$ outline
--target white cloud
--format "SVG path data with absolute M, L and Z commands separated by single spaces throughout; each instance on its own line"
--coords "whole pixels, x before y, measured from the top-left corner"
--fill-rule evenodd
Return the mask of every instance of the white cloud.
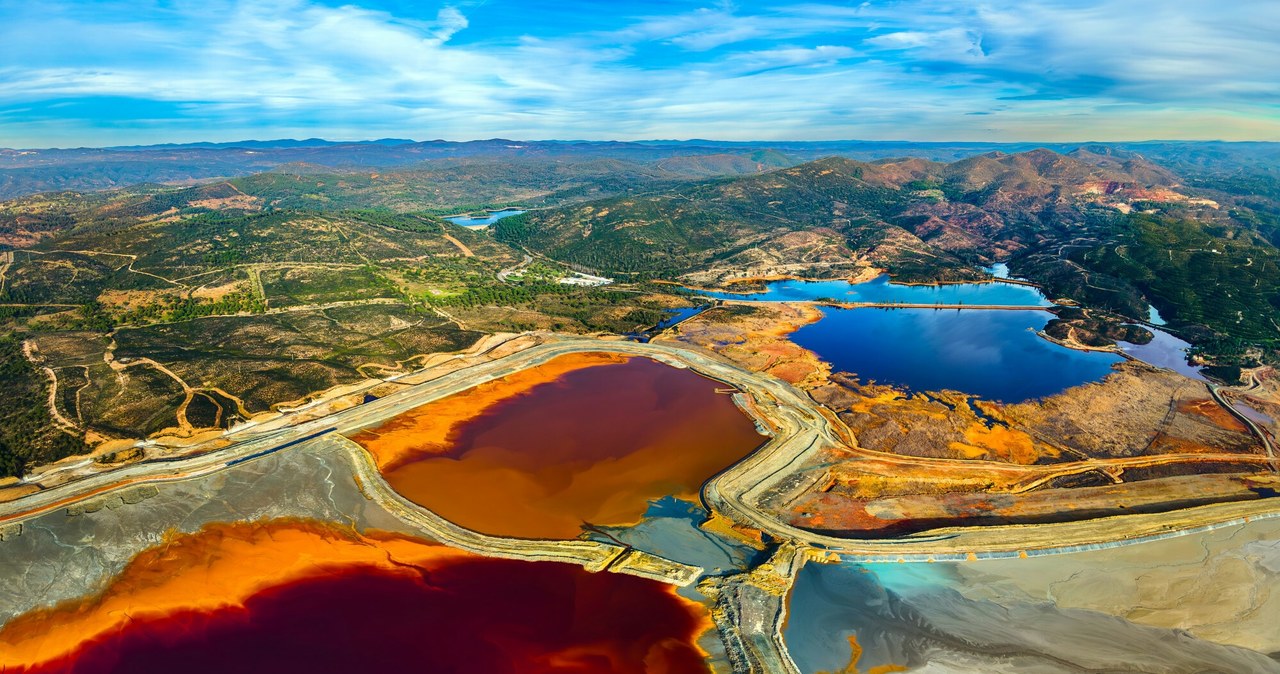
M 446 42 L 456 33 L 466 28 L 469 24 L 465 16 L 456 8 L 447 6 L 440 9 L 437 15 L 435 37 L 441 42 Z
M 502 39 L 459 45 L 457 37 L 495 28 L 475 24 L 464 4 L 435 6 L 420 20 L 351 5 L 332 6 L 313 0 L 182 0 L 166 7 L 136 10 L 132 4 L 51 2 L 28 5 L 0 0 L 0 106 L 11 120 L 26 107 L 27 122 L 5 123 L 0 140 L 76 127 L 89 138 L 105 132 L 91 120 L 70 120 L 32 103 L 90 96 L 130 97 L 179 104 L 183 118 L 152 124 L 154 134 L 179 130 L 193 138 L 286 135 L 453 137 L 805 137 L 974 138 L 1039 133 L 1059 138 L 1205 134 L 1208 120 L 1227 126 L 1213 136 L 1240 134 L 1280 136 L 1279 105 L 1280 3 L 1246 0 L 1212 6 L 1192 0 L 1170 0 L 1158 6 L 1144 0 L 987 0 L 982 5 L 945 1 L 781 5 L 749 11 L 723 4 L 673 15 L 600 20 L 598 28 L 567 35 L 509 33 Z M 1078 129 L 1081 112 L 1093 114 L 1090 129 Z
M 745 52 L 732 55 L 729 60 L 742 64 L 746 68 L 755 70 L 772 68 L 823 65 L 830 65 L 857 55 L 855 50 L 846 46 L 820 45 L 812 48 L 785 47 L 776 49 Z

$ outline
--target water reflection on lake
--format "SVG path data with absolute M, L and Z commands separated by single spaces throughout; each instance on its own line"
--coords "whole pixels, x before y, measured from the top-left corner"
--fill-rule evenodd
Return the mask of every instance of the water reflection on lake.
M 1154 337 L 1148 344 L 1140 345 L 1124 342 L 1117 342 L 1122 351 L 1146 363 L 1171 370 L 1197 380 L 1206 380 L 1200 372 L 1201 367 L 1190 365 L 1187 361 L 1187 354 L 1191 344 L 1161 330 L 1147 327 Z
M 811 301 L 827 299 L 843 302 L 988 305 L 1009 306 L 1049 306 L 1050 302 L 1034 287 L 1001 282 L 934 285 L 908 285 L 891 283 L 888 276 L 882 276 L 868 282 L 855 284 L 844 280 L 820 281 L 785 280 L 768 283 L 764 291 L 749 294 L 703 291 L 706 295 L 720 299 L 762 301 Z
M 471 215 L 464 215 L 444 218 L 448 221 L 461 226 L 472 228 L 483 228 L 491 225 L 504 218 L 521 214 L 527 211 L 516 209 L 508 209 L 499 211 L 490 211 L 487 217 L 474 217 Z
M 1116 354 L 1077 351 L 1049 342 L 1037 334 L 1053 316 L 1045 311 L 888 309 L 829 309 L 824 309 L 824 319 L 795 331 L 791 339 L 833 365 L 833 371 L 854 373 L 862 382 L 874 381 L 920 391 L 950 389 L 982 397 L 1011 403 L 1055 394 L 1073 386 L 1102 379 L 1122 357 Z

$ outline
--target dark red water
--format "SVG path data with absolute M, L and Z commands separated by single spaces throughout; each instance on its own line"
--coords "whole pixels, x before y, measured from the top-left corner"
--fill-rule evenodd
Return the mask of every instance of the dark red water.
M 672 495 L 695 499 L 704 481 L 757 448 L 764 439 L 730 396 L 716 391 L 724 385 L 685 369 L 679 369 L 645 358 L 576 369 L 481 410 L 449 435 L 447 451 L 428 446 L 383 473 L 391 486 L 406 497 L 461 526 L 492 535 L 532 538 L 572 539 L 580 535 L 583 523 L 618 525 L 639 521 L 653 500 Z M 406 415 L 431 418 L 430 404 Z M 387 434 L 372 442 L 388 442 Z
M 172 674 L 415 672 L 497 674 L 512 673 L 707 672 L 703 657 L 693 644 L 705 621 L 661 583 L 619 574 L 592 574 L 572 565 L 475 558 L 426 572 L 411 566 L 400 574 L 358 566 L 336 574 L 280 586 L 253 596 L 242 608 L 135 621 L 111 636 L 84 644 L 72 657 L 29 672 Z

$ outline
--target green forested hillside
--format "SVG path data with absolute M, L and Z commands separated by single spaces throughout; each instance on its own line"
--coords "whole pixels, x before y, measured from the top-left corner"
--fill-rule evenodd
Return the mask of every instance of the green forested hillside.
M 1179 325 L 1204 326 L 1233 338 L 1257 341 L 1276 338 L 1277 274 L 1272 210 L 1232 199 L 1225 208 L 1198 192 L 1182 193 L 1177 175 L 1134 154 L 1093 147 L 1064 155 L 1042 149 L 1011 155 L 992 153 L 945 164 L 917 159 L 858 162 L 834 157 L 757 176 L 718 179 L 632 197 L 618 197 L 530 213 L 498 223 L 497 238 L 556 259 L 604 273 L 676 277 L 712 268 L 739 269 L 750 263 L 767 273 L 826 276 L 844 274 L 855 259 L 888 269 L 902 280 L 961 280 L 978 264 L 1007 260 L 1018 273 L 1044 283 L 1054 295 L 1104 307 L 1134 318 L 1143 318 L 1150 302 Z
M 1280 253 L 1276 248 L 1274 195 L 1228 193 L 1231 177 L 1218 175 L 1213 187 L 1183 188 L 1174 174 L 1132 154 L 1092 147 L 1067 156 L 1045 150 L 976 156 L 950 164 L 915 158 L 861 162 L 835 157 L 758 174 L 787 158 L 766 153 L 683 157 L 645 164 L 605 158 L 446 161 L 409 169 L 331 171 L 296 165 L 286 170 L 193 186 L 141 186 L 90 195 L 63 193 L 30 196 L 0 204 L 0 329 L 9 402 L 0 417 L 0 475 L 77 451 L 91 441 L 228 426 L 245 415 L 368 376 L 410 368 L 426 353 L 463 348 L 486 332 L 535 330 L 630 333 L 693 301 L 672 286 L 645 283 L 654 277 L 705 285 L 754 276 L 836 278 L 882 267 L 902 281 L 982 280 L 981 265 L 1004 260 L 1015 273 L 1042 283 L 1050 295 L 1142 319 L 1150 301 L 1185 334 L 1229 366 L 1260 357 L 1274 360 L 1280 310 Z M 493 231 L 471 230 L 443 221 L 439 213 L 513 201 L 538 207 L 500 221 Z M 574 268 L 616 278 L 615 286 L 596 288 L 559 284 Z M 727 172 L 752 174 L 696 180 L 679 178 Z M 50 408 L 49 381 L 43 365 L 58 379 Z
M 23 354 L 21 341 L 12 335 L 2 335 L 0 339 L 0 384 L 4 389 L 4 404 L 0 406 L 0 477 L 20 474 L 27 466 L 49 461 L 82 451 L 84 447 L 83 433 L 67 432 L 55 425 L 45 404 L 47 393 L 47 381 L 41 372 Z
M 498 239 L 537 250 L 555 258 L 601 271 L 674 276 L 710 263 L 728 259 L 748 248 L 763 246 L 793 231 L 819 231 L 823 240 L 818 244 L 844 246 L 851 235 L 901 209 L 907 198 L 900 191 L 863 180 L 864 173 L 877 170 L 872 166 L 840 158 L 832 158 L 758 176 L 702 182 L 652 194 L 595 201 L 581 205 L 534 212 L 498 222 L 495 233 Z
M 1230 335 L 1250 340 L 1280 340 L 1280 252 L 1263 239 L 1238 228 L 1213 226 L 1182 219 L 1139 214 L 1132 217 L 1114 243 L 1092 249 L 1079 256 L 1080 262 L 1090 268 L 1131 282 L 1138 286 L 1165 316 L 1186 323 L 1201 324 Z

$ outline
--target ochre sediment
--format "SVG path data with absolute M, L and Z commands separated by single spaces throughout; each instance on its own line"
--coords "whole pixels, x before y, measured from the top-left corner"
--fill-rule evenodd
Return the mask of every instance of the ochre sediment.
M 821 319 L 823 315 L 821 310 L 811 305 L 772 304 L 749 307 L 728 307 L 711 309 L 659 337 L 655 341 L 678 341 L 715 351 L 751 371 L 764 372 L 802 388 L 810 388 L 826 381 L 830 373 L 830 366 L 818 358 L 814 353 L 795 344 L 787 337 L 797 329 Z
M 620 353 L 575 353 L 559 357 L 537 367 L 524 369 L 505 377 L 480 384 L 463 392 L 425 405 L 411 412 L 397 416 L 376 427 L 353 435 L 352 439 L 369 451 L 382 471 L 387 471 L 424 454 L 448 452 L 451 447 L 450 436 L 462 425 L 498 403 L 528 393 L 535 387 L 552 382 L 570 372 L 590 367 L 627 362 L 629 357 Z
M 296 622 L 280 619 L 324 596 L 349 596 L 361 586 L 412 593 L 417 604 L 411 613 L 425 627 L 453 622 L 465 627 L 463 643 L 437 643 L 458 638 L 426 632 L 415 642 L 388 642 L 408 660 L 436 655 L 447 669 L 460 661 L 510 658 L 530 663 L 557 662 L 578 667 L 608 661 L 610 671 L 640 673 L 642 662 L 666 671 L 704 671 L 704 654 L 695 639 L 713 625 L 704 607 L 678 596 L 670 585 L 617 574 L 592 574 L 572 565 L 488 559 L 419 539 L 383 532 L 358 533 L 332 524 L 305 520 L 210 524 L 195 534 L 174 535 L 134 558 L 100 595 L 24 614 L 0 629 L 0 671 L 63 671 L 72 660 L 85 671 L 115 671 L 116 665 L 167 662 L 193 655 L 192 672 L 216 671 L 206 659 L 254 668 L 262 663 L 246 660 L 263 649 L 276 666 L 294 656 L 317 658 L 311 653 L 330 653 L 348 661 L 360 659 L 365 650 L 379 647 L 377 629 L 404 629 L 348 603 L 313 608 L 343 614 L 332 619 L 339 627 L 312 624 L 313 613 Z M 339 647 L 309 648 L 313 628 L 336 630 L 345 622 L 355 628 Z M 239 641 L 221 645 L 207 635 L 253 636 L 258 646 Z M 504 636 L 517 627 L 524 636 L 512 642 Z M 372 606 L 371 611 L 398 610 L 391 606 Z M 261 627 L 270 633 L 242 634 Z M 386 663 L 386 652 L 373 657 Z M 591 620 L 577 619 L 580 610 Z
M 5 625 L 0 632 L 0 670 L 34 665 L 67 656 L 82 642 L 116 630 L 132 619 L 161 616 L 183 610 L 213 611 L 239 605 L 262 589 L 319 574 L 343 565 L 367 565 L 391 572 L 407 565 L 430 569 L 431 565 L 472 556 L 467 553 L 410 537 L 372 532 L 363 535 L 323 522 L 282 520 L 266 524 L 245 522 L 211 525 L 195 535 L 170 535 L 165 542 L 136 556 L 102 594 L 25 614 Z
M 646 359 L 629 359 L 620 355 L 586 354 L 558 359 L 412 410 L 354 438 L 374 455 L 386 480 L 400 494 L 459 526 L 494 536 L 563 540 L 581 536 L 584 525 L 623 525 L 639 521 L 653 500 L 667 496 L 695 499 L 703 482 L 764 442 L 752 422 L 732 401 L 734 389 L 694 373 Z
M 795 472 L 806 477 L 771 495 L 765 505 L 791 524 L 813 530 L 848 533 L 882 532 L 901 527 L 916 529 L 1025 517 L 1092 517 L 1130 507 L 1175 508 L 1212 499 L 1229 501 L 1257 498 L 1256 487 L 1268 485 L 1266 458 L 1242 424 L 1209 398 L 1202 383 L 1138 362 L 1123 362 L 1105 380 L 1076 387 L 1041 400 L 1004 404 L 953 391 L 914 393 L 890 386 L 867 384 L 846 373 L 834 373 L 815 355 L 790 341 L 789 334 L 822 314 L 804 305 L 731 305 L 707 311 L 663 336 L 714 351 L 749 370 L 769 373 L 793 384 L 839 417 L 836 429 L 846 445 L 819 449 Z M 1035 495 L 1040 489 L 1072 500 L 1072 506 L 1054 514 Z M 1249 475 L 1251 479 L 1223 480 L 1212 475 L 1226 473 Z

